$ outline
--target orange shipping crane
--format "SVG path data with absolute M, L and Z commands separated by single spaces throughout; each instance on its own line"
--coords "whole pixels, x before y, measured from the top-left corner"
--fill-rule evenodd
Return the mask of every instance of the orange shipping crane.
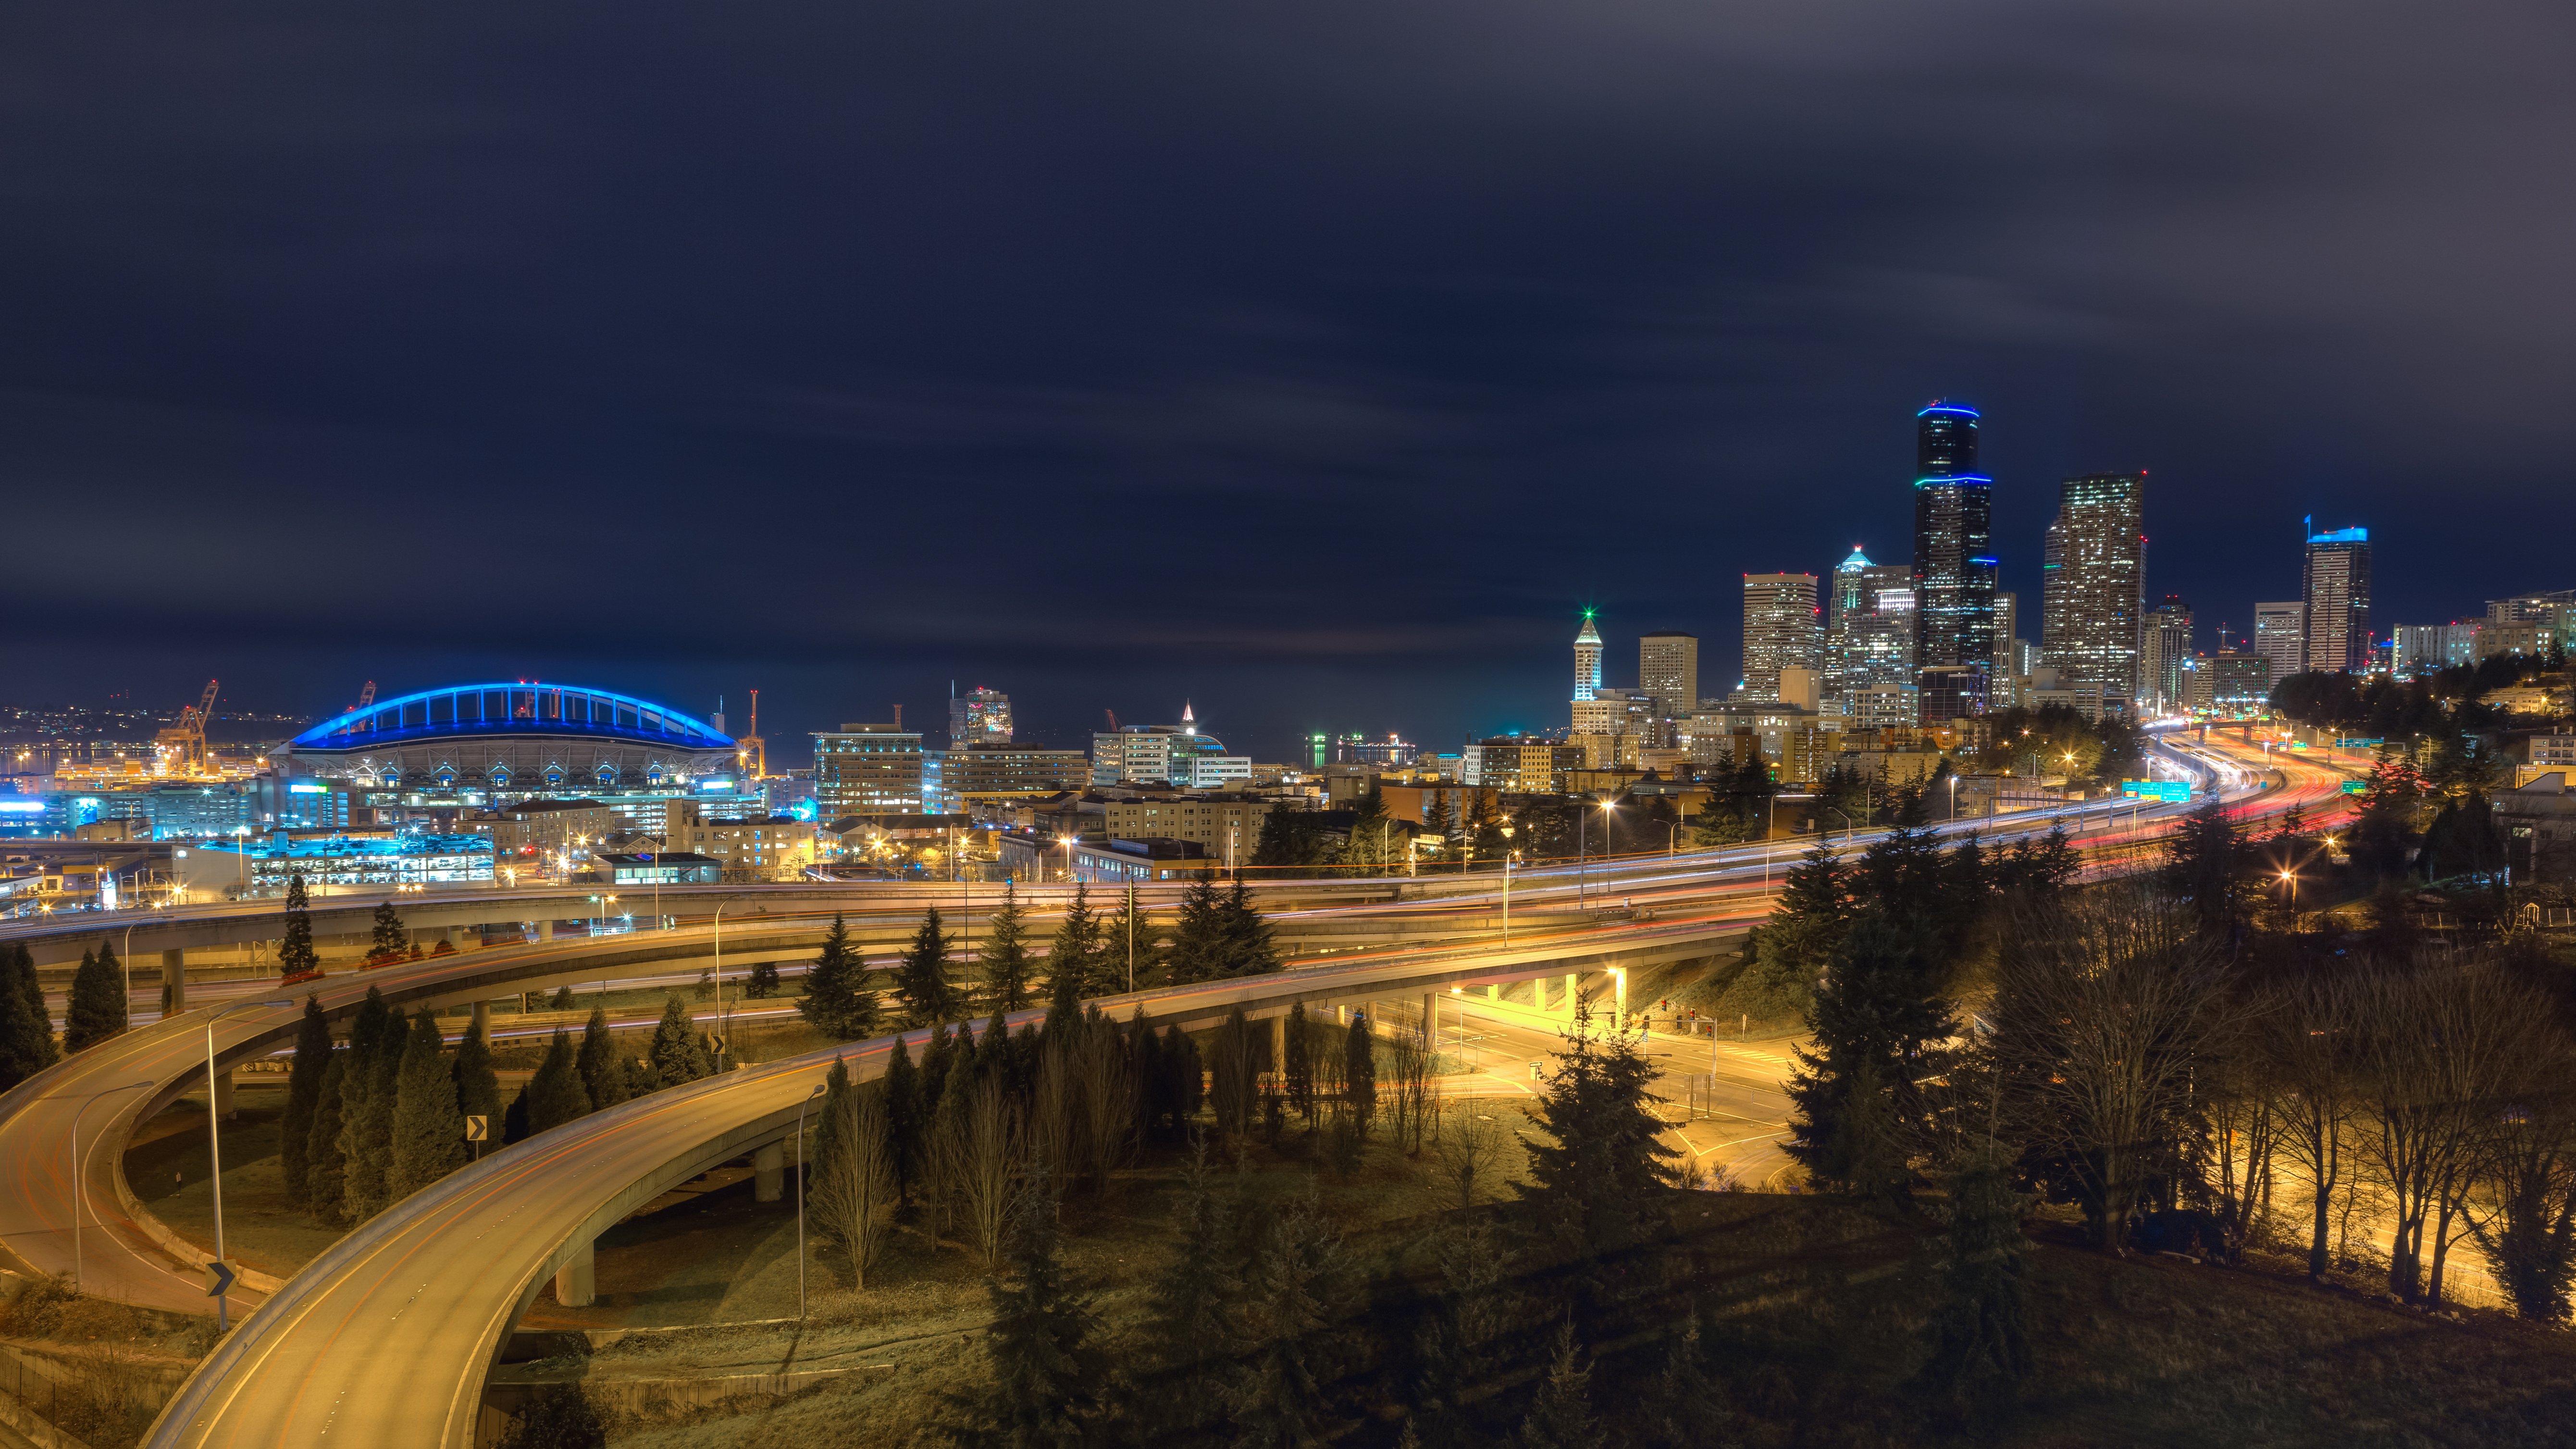
M 202 773 L 207 764 L 206 726 L 219 693 L 219 681 L 210 678 L 197 705 L 184 709 L 177 724 L 159 731 L 156 736 L 156 747 L 177 755 L 173 763 L 191 774 Z
M 377 691 L 376 681 L 368 680 L 365 685 L 358 699 L 349 712 L 354 713 L 367 709 L 372 703 Z

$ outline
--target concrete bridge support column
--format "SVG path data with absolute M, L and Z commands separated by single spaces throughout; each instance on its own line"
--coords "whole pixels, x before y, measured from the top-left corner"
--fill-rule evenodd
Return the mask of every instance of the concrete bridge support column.
M 1275 1073 L 1284 1073 L 1287 1051 L 1287 1017 L 1283 1014 L 1270 1017 L 1270 1070 Z
M 1436 992 L 1427 991 L 1422 994 L 1421 1011 L 1421 1028 L 1426 1046 L 1436 1048 L 1437 1036 L 1437 1006 L 1438 996 Z
M 557 1271 L 554 1282 L 556 1301 L 564 1307 L 590 1307 L 595 1299 L 595 1257 L 593 1243 L 584 1242 L 575 1256 Z
M 214 1113 L 218 1118 L 228 1120 L 235 1118 L 237 1114 L 234 1104 L 233 1073 L 228 1068 L 215 1073 L 212 1096 Z
M 780 1142 L 773 1142 L 758 1148 L 754 1155 L 755 1201 L 761 1203 L 773 1203 L 781 1200 L 784 1189 L 784 1145 Z
M 537 938 L 539 942 L 549 942 L 553 939 L 555 922 L 551 920 L 545 920 L 537 923 Z
M 1548 1011 L 1547 992 L 1547 978 L 1541 977 L 1532 979 L 1533 1009 L 1542 1014 Z
M 488 1046 L 490 1041 L 491 1025 L 491 1003 L 487 1000 L 473 1002 L 472 1009 L 472 1027 L 480 1032 Z
M 1500 998 L 1500 983 L 1487 983 L 1484 988 L 1486 999 L 1490 1002 L 1498 1002 Z
M 1562 1013 L 1569 1021 L 1574 1017 L 1581 998 L 1579 973 L 1568 972 L 1565 977 L 1565 997 Z
M 186 1010 L 186 982 L 184 966 L 184 949 L 165 949 L 161 954 L 162 981 L 165 998 L 165 1015 L 176 1015 Z

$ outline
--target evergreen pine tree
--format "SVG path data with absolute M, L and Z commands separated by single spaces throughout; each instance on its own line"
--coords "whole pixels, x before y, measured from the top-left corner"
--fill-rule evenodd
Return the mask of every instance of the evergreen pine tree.
M 1698 1309 L 1694 1302 L 1682 1332 L 1669 1341 L 1665 1365 L 1639 1396 L 1638 1417 L 1647 1449 L 1737 1449 L 1741 1441 L 1732 1433 L 1733 1409 L 1723 1389 L 1708 1372 Z
M 903 1005 L 907 1026 L 929 1025 L 958 1019 L 964 1009 L 957 990 L 948 977 L 949 938 L 942 926 L 939 910 L 934 906 L 927 908 L 923 920 L 897 970 L 894 992 Z
M 85 952 L 74 978 L 67 1003 L 64 1042 L 67 1051 L 77 1052 L 123 1033 L 128 1027 L 128 982 L 111 944 L 103 942 L 96 953 Z
M 528 1132 L 532 1136 L 588 1114 L 592 1107 L 577 1066 L 575 1049 L 568 1031 L 558 1026 L 551 1036 L 546 1053 L 527 1087 Z
M 1087 884 L 1078 882 L 1075 897 L 1052 941 L 1047 962 L 1052 996 L 1069 992 L 1076 1001 L 1098 993 L 1099 959 L 1102 954 L 1101 925 L 1088 903 Z
M 668 1088 L 694 1081 L 712 1074 L 712 1060 L 688 1010 L 677 995 L 667 997 L 665 1009 L 656 1026 L 647 1054 L 656 1088 Z
M 921 1076 L 911 1056 L 906 1039 L 897 1036 L 883 1076 L 890 1153 L 893 1159 L 901 1201 L 908 1202 L 920 1178 L 923 1158 L 924 1106 Z
M 465 1153 L 462 1119 L 458 1109 L 456 1083 L 433 1012 L 425 1008 L 413 1017 L 409 1036 L 398 1064 L 387 1191 L 387 1203 L 396 1202 L 430 1185 L 462 1163 Z
M 1155 1381 L 1154 1398 L 1168 1410 L 1145 1416 L 1183 1430 L 1201 1421 L 1209 1406 L 1226 1402 L 1238 1393 L 1228 1361 L 1237 1348 L 1233 1306 L 1243 1290 L 1235 1262 L 1232 1215 L 1226 1200 L 1215 1189 L 1204 1139 L 1192 1134 L 1190 1157 L 1184 1167 L 1181 1196 L 1174 1213 L 1172 1258 L 1152 1283 L 1146 1334 L 1162 1374 Z
M 1373 1036 L 1366 1012 L 1356 1012 L 1344 1040 L 1344 1080 L 1353 1123 L 1360 1137 L 1365 1140 L 1377 1103 Z
M 1666 1161 L 1679 1154 L 1660 1140 L 1664 1124 L 1650 1110 L 1652 1070 L 1634 1036 L 1595 1033 L 1588 1008 L 1579 1005 L 1574 1025 L 1539 1098 L 1535 1117 L 1544 1137 L 1524 1137 L 1532 1182 L 1513 1184 L 1528 1209 L 1524 1230 L 1543 1261 L 1568 1263 L 1625 1252 L 1661 1234 L 1666 1224 Z M 1577 1310 L 1588 1314 L 1610 1286 L 1598 1273 L 1578 1272 L 1572 1276 Z
M 1177 983 L 1195 983 L 1226 977 L 1224 903 L 1212 876 L 1202 876 L 1185 891 L 1166 959 L 1170 979 Z
M 808 1182 L 833 1180 L 840 1166 L 841 1154 L 851 1149 L 845 1135 L 848 1123 L 848 1098 L 853 1089 L 845 1061 L 836 1057 L 826 1075 L 823 1099 L 816 1107 L 810 1156 L 814 1168 Z M 832 1216 L 826 1213 L 820 1220 L 825 1226 L 822 1234 L 827 1242 L 840 1243 L 839 1235 L 830 1231 Z M 807 1160 L 800 1152 L 800 1161 Z
M 513 1145 L 529 1137 L 529 1096 L 528 1083 L 523 1082 L 504 1111 L 499 1130 L 499 1139 L 503 1145 Z
M 1156 985 L 1161 964 L 1151 923 L 1140 905 L 1135 889 L 1130 885 L 1118 909 L 1106 918 L 1101 934 L 1100 969 L 1093 974 L 1100 994 L 1117 994 Z
M 307 889 L 302 875 L 298 873 L 290 877 L 284 912 L 284 926 L 278 954 L 279 968 L 282 977 L 290 980 L 319 970 L 319 960 L 313 945 Z
M 595 1007 L 587 1021 L 577 1052 L 576 1064 L 594 1111 L 629 1100 L 627 1064 L 618 1054 L 614 1036 L 603 1009 Z
M 346 1076 L 352 1052 L 343 1049 L 330 1052 L 320 1078 L 305 1149 L 305 1180 L 299 1199 L 315 1220 L 326 1227 L 342 1227 L 348 1223 L 341 1140 Z
M 776 994 L 781 984 L 781 977 L 774 960 L 765 958 L 755 964 L 747 977 L 743 990 L 746 998 L 758 1000 L 768 999 Z
M 2203 930 L 2217 936 L 2230 932 L 2241 918 L 2245 894 L 2242 877 L 2249 850 L 2228 814 L 2226 804 L 2214 796 L 2183 818 L 2164 842 L 2167 858 L 2161 874 L 2168 889 L 2192 904 Z M 2387 862 L 2374 856 L 2371 865 L 2375 870 Z M 2368 818 L 2354 826 L 2358 834 Z M 2401 807 L 2391 806 L 2388 813 L 2396 814 Z
M 1890 1200 L 1904 1196 L 1912 1182 L 1902 1145 L 1923 1110 L 1917 1083 L 1934 1070 L 1934 1046 L 1954 1032 L 1928 931 L 1923 925 L 1900 923 L 1873 905 L 1847 932 L 1808 1013 L 1812 1042 L 1796 1051 L 1799 1065 L 1789 1085 L 1798 1136 L 1786 1148 L 1815 1178 Z
M 1287 1449 L 1325 1441 L 1329 1411 L 1317 1365 L 1330 1333 L 1345 1270 L 1342 1240 L 1309 1201 L 1294 1201 L 1268 1211 L 1245 1277 L 1243 1296 L 1250 1358 L 1234 1404 L 1235 1443 L 1269 1445 Z
M 1348 874 L 1360 877 L 1387 873 L 1409 847 L 1407 833 L 1400 828 L 1387 811 L 1381 789 L 1373 776 L 1367 790 L 1354 801 L 1353 819 L 1339 862 Z
M 389 897 L 378 904 L 373 913 L 369 958 L 373 960 L 391 960 L 406 953 L 407 942 L 404 924 Z
M 378 1061 L 383 1055 L 399 1053 L 401 1042 L 399 1015 L 387 1006 L 379 989 L 371 985 L 351 1023 L 346 1069 L 342 1075 L 339 1126 L 334 1153 L 342 1179 L 338 1196 L 344 1222 L 362 1222 L 383 1207 L 383 1161 L 373 1142 L 390 1128 L 390 1103 L 382 1115 L 373 1110 L 379 1083 Z
M 1516 1440 L 1521 1449 L 1603 1449 L 1608 1439 L 1593 1415 L 1588 1398 L 1590 1370 L 1580 1353 L 1571 1321 L 1559 1326 L 1549 1369 Z
M 961 1184 L 954 1179 L 954 1170 L 963 1158 L 976 1089 L 976 1076 L 970 1050 L 963 1046 L 951 1052 L 933 1110 L 925 1153 L 934 1169 L 932 1187 L 943 1226 L 954 1218 Z
M 1283 1083 L 1289 1102 L 1310 1127 L 1317 1111 L 1309 1021 L 1302 1002 L 1292 1004 L 1285 1027 L 1284 1062 L 1282 1066 Z
M 1202 1059 L 1193 1039 L 1174 1024 L 1166 1028 L 1161 1055 L 1164 1069 L 1171 1084 L 1169 1095 L 1177 1115 L 1175 1126 L 1180 1127 L 1196 1117 L 1202 1108 L 1205 1097 L 1205 1077 Z
M 1978 1140 L 1964 1150 L 1950 1175 L 1950 1213 L 1941 1272 L 1942 1299 L 1932 1322 L 1933 1354 L 1923 1373 L 1932 1384 L 1962 1405 L 1995 1409 L 2009 1402 L 2015 1383 L 2031 1369 L 2024 1305 L 2024 1255 L 2028 1246 L 2020 1223 L 2024 1200 L 2012 1185 L 2012 1157 L 1991 1140 Z
M 1499 868 L 1504 860 L 1510 840 L 1502 832 L 1506 821 L 1499 807 L 1499 792 L 1479 789 L 1473 798 L 1463 832 L 1462 849 L 1463 863 L 1467 869 Z
M 502 1107 L 492 1055 L 482 1026 L 470 1024 L 458 1047 L 452 1062 L 451 1073 L 459 1115 L 484 1117 L 487 1141 L 498 1137 L 501 1126 Z M 465 1149 L 469 1158 L 479 1154 L 471 1144 Z
M 1026 1008 L 1031 1002 L 1030 985 L 1031 963 L 1024 937 L 1023 912 L 1016 899 L 1015 882 L 1006 882 L 1005 901 L 989 920 L 986 942 L 980 954 L 988 1004 L 999 1012 L 1015 1012 Z
M 845 918 L 837 912 L 818 955 L 807 971 L 804 996 L 798 1002 L 799 1011 L 810 1026 L 832 1040 L 855 1040 L 864 1034 L 858 1025 L 863 997 L 872 1023 L 874 1001 L 863 989 L 864 966 L 850 946 Z
M 52 1065 L 60 1057 L 48 1007 L 31 953 L 24 942 L 0 943 L 0 1091 Z
M 1230 978 L 1277 972 L 1283 963 L 1272 928 L 1253 903 L 1247 885 L 1238 877 L 1231 885 L 1222 905 L 1221 922 L 1226 968 L 1222 974 Z
M 1430 838 L 1439 842 L 1443 857 L 1453 856 L 1459 825 L 1447 790 L 1434 790 L 1425 812 L 1424 833 Z
M 955 1404 L 969 1417 L 954 1431 L 962 1442 L 1013 1446 L 1017 1449 L 1082 1444 L 1102 1369 L 1088 1342 L 1096 1322 L 1088 1301 L 1072 1289 L 1057 1258 L 1056 1210 L 1044 1163 L 1040 1163 L 1014 1201 L 1005 1250 L 1008 1277 L 988 1280 L 995 1318 L 985 1337 L 991 1388 L 980 1397 Z
M 290 1067 L 287 1100 L 280 1124 L 280 1168 L 283 1192 L 291 1204 L 303 1206 L 308 1192 L 311 1133 L 333 1047 L 329 1025 L 315 997 L 308 995 L 299 1025 L 296 1052 Z
M 1454 1216 L 1436 1225 L 1428 1241 L 1439 1275 L 1427 1321 L 1419 1338 L 1418 1403 L 1434 1442 L 1446 1448 L 1485 1441 L 1495 1436 L 1478 1432 L 1468 1402 L 1471 1392 L 1486 1383 L 1493 1366 L 1496 1344 L 1516 1323 L 1504 1273 L 1507 1254 L 1486 1217 Z
M 354 1171 L 350 1196 L 352 1219 L 362 1221 L 392 1203 L 393 1126 L 397 1103 L 400 1065 L 409 1039 L 409 1020 L 400 1008 L 390 1008 L 384 1013 L 365 1065 L 368 1080 L 362 1112 L 353 1113 L 343 1127 L 352 1142 L 344 1163 L 344 1177 Z M 353 1073 L 361 1064 L 352 1062 Z

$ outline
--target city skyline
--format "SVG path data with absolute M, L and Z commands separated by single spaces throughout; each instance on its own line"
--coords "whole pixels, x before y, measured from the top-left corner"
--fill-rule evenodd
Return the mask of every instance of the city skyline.
M 2551 199 L 2503 178 L 2545 168 L 2565 127 L 2552 110 L 2491 126 L 2499 96 L 2550 93 L 2465 79 L 2532 63 L 2465 36 L 2294 42 L 2261 13 L 2157 11 L 2111 69 L 2076 16 L 2008 3 L 1956 23 L 1903 8 L 1764 24 L 1508 4 L 1478 18 L 1492 44 L 1460 56 L 1434 16 L 1408 16 L 1360 63 L 1339 16 L 1034 15 L 1001 37 L 962 14 L 847 14 L 748 27 L 677 8 L 614 30 L 494 9 L 312 16 L 137 70 L 129 32 L 95 9 L 51 15 L 20 38 L 27 66 L 63 79 L 2 122 L 27 167 L 0 277 L 15 323 L 0 343 L 0 460 L 21 538 L 0 587 L 12 619 L 82 647 L 8 651 L 0 699 L 184 698 L 213 675 L 246 707 L 310 715 L 345 705 L 362 682 L 554 676 L 695 704 L 759 685 L 773 737 L 895 701 L 934 719 L 952 675 L 1008 688 L 1033 726 L 1067 729 L 1193 697 L 1235 719 L 1452 737 L 1556 718 L 1563 686 L 1523 665 L 1559 646 L 1574 606 L 1709 640 L 1708 676 L 1734 678 L 1738 575 L 1907 558 L 1909 413 L 1944 395 L 1985 410 L 2002 586 L 2038 613 L 2040 540 L 2061 477 L 2151 467 L 2159 495 L 2150 585 L 2242 630 L 2252 601 L 2298 597 L 2292 520 L 2377 527 L 2376 617 L 2449 619 L 2486 595 L 2553 585 L 2545 530 L 2495 530 L 2492 518 L 2548 505 L 2565 445 Z M 1145 547 L 1172 607 L 1076 596 L 1078 569 L 1029 566 Z M 993 126 L 895 126 L 913 95 L 949 95 Z M 2268 57 L 2250 69 L 2146 62 L 2234 45 Z M 729 165 L 736 154 L 811 156 L 806 172 Z M 2429 160 L 2455 145 L 2496 160 L 2471 174 Z M 1561 146 L 1533 159 L 1518 137 L 1536 117 Z M 2425 477 L 2479 506 L 2422 508 Z M 1977 157 L 1926 187 L 1925 155 Z M 828 87 L 802 83 L 820 55 L 848 60 Z M 1355 527 L 1403 549 L 1327 547 Z M 2403 242 L 2350 217 L 2406 217 Z

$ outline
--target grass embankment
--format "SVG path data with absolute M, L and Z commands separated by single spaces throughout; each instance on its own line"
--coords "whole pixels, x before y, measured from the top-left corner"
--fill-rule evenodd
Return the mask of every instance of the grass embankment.
M 1989 1444 L 2044 1449 L 2105 1445 L 2576 1445 L 2576 1340 L 2493 1315 L 2431 1318 L 2344 1289 L 2312 1287 L 2278 1263 L 2223 1270 L 2164 1259 L 2112 1260 L 2073 1244 L 2071 1229 L 2046 1223 L 2030 1259 L 2030 1335 L 2037 1365 L 2017 1414 L 1970 1428 L 1949 1424 L 1910 1382 L 1923 1363 L 1937 1248 L 1930 1226 L 1815 1195 L 1688 1194 L 1677 1197 L 1677 1234 L 1647 1279 L 1659 1286 L 1641 1322 L 1651 1328 L 1698 1302 L 1747 1446 Z M 932 1253 L 917 1232 L 905 1232 L 865 1294 L 848 1293 L 839 1263 L 817 1257 L 815 1311 L 807 1326 L 720 1328 L 626 1337 L 591 1354 L 514 1367 L 505 1378 L 585 1377 L 616 1408 L 619 1449 L 908 1444 L 985 1371 L 979 1338 L 989 1314 L 977 1267 L 954 1247 Z M 1162 1265 L 1175 1170 L 1168 1164 L 1122 1175 L 1108 1200 L 1069 1202 L 1065 1259 L 1101 1317 L 1108 1362 L 1130 1368 L 1147 1361 L 1136 1335 L 1152 1274 Z M 1255 1195 L 1295 1194 L 1312 1184 L 1367 1276 L 1424 1275 L 1423 1237 L 1444 1204 L 1432 1171 L 1379 1148 L 1349 1181 L 1319 1175 L 1295 1153 L 1254 1148 L 1244 1189 Z M 843 1369 L 788 1396 L 695 1407 L 657 1403 L 657 1381 Z M 1597 1394 L 1658 1363 L 1661 1345 L 1640 1333 L 1598 1346 Z M 1373 1327 L 1364 1291 L 1347 1306 L 1354 1343 Z M 1526 1362 L 1493 1386 L 1506 1400 L 1527 1392 Z M 1392 1442 L 1391 1422 L 1363 1422 L 1351 1443 Z M 1531 1344 L 1553 1318 L 1531 1308 Z

